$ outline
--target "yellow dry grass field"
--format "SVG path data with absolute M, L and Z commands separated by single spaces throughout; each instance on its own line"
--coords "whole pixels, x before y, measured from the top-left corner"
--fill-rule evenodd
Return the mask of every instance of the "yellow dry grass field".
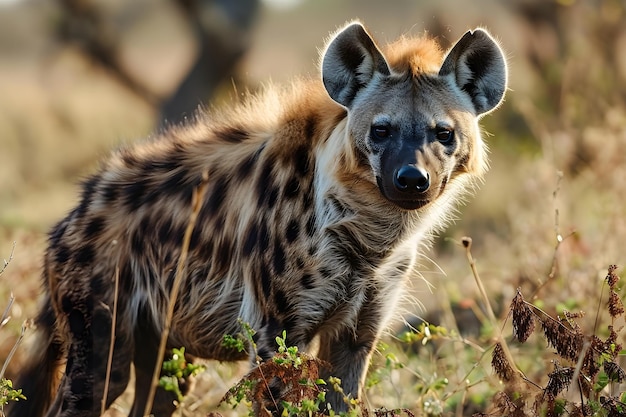
M 403 325 L 393 328 L 375 356 L 365 400 L 368 408 L 406 408 L 421 414 L 460 416 L 490 409 L 493 394 L 503 388 L 491 369 L 491 350 L 500 331 L 510 342 L 511 355 L 528 378 L 544 386 L 557 358 L 548 342 L 538 337 L 529 345 L 512 341 L 509 305 L 519 287 L 527 300 L 553 316 L 566 310 L 587 312 L 577 322 L 585 332 L 606 335 L 609 318 L 606 311 L 607 291 L 603 280 L 610 264 L 618 264 L 618 295 L 624 300 L 626 271 L 626 4 L 621 0 L 531 0 L 421 3 L 416 1 L 304 0 L 300 2 L 265 2 L 250 36 L 250 48 L 238 66 L 236 81 L 226 80 L 211 105 L 224 106 L 245 89 L 254 90 L 269 80 L 280 83 L 301 75 L 318 77 L 317 53 L 329 33 L 348 20 L 360 18 L 382 43 L 404 33 L 430 32 L 446 46 L 471 27 L 484 26 L 497 36 L 507 53 L 511 79 L 507 99 L 499 111 L 484 119 L 485 136 L 490 148 L 491 169 L 480 189 L 459 209 L 458 220 L 440 237 L 423 262 L 423 281 L 414 282 L 415 304 L 402 307 L 406 318 L 422 317 L 451 331 L 442 340 L 406 345 L 397 340 Z M 84 54 L 78 45 L 62 42 L 54 35 L 61 11 L 52 1 L 0 3 L 0 260 L 13 256 L 0 278 L 0 312 L 14 296 L 9 320 L 0 330 L 0 367 L 19 336 L 22 323 L 35 315 L 40 286 L 39 277 L 47 230 L 76 203 L 81 179 L 116 145 L 145 137 L 156 128 L 158 108 L 119 81 L 116 76 Z M 141 12 L 125 25 L 116 62 L 157 97 L 169 95 L 193 62 L 196 45 L 188 27 L 169 2 L 141 0 Z M 246 365 L 209 364 L 181 409 L 181 415 L 205 415 L 216 408 L 221 397 L 246 371 Z M 472 237 L 472 255 L 499 325 L 489 322 L 484 298 L 480 295 L 461 241 L 464 236 Z M 9 378 L 18 376 L 29 342 L 29 331 L 6 370 Z M 613 395 L 626 391 L 624 382 L 610 385 Z M 124 414 L 128 398 L 114 412 Z M 626 358 L 621 354 L 617 362 L 626 368 Z M 614 326 L 624 326 L 623 315 Z M 231 413 L 224 405 L 220 413 Z

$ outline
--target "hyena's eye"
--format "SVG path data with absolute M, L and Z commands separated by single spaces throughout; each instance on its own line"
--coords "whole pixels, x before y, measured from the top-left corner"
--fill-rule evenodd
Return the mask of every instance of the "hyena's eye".
M 391 130 L 389 126 L 385 125 L 373 125 L 371 129 L 372 135 L 373 138 L 379 140 L 383 140 L 387 138 L 391 135 Z
M 438 141 L 444 144 L 448 143 L 452 140 L 454 135 L 454 131 L 452 129 L 441 127 L 440 127 L 436 129 L 435 135 Z

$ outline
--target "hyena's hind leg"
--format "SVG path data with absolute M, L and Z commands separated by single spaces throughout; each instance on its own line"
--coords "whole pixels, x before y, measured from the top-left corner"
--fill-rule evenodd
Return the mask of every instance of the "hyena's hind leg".
M 105 409 L 109 407 L 113 401 L 123 393 L 128 383 L 130 375 L 130 368 L 133 352 L 133 336 L 129 326 L 123 319 L 126 315 L 118 310 L 112 359 L 109 364 L 109 356 L 113 319 L 112 310 L 105 304 L 90 298 L 78 303 L 66 303 L 72 306 L 65 316 L 70 339 L 65 375 L 59 388 L 55 402 L 56 409 L 51 409 L 47 416 L 78 417 L 100 417 L 105 389 L 107 390 Z M 106 375 L 110 366 L 110 373 L 108 381 Z
M 6 409 L 9 417 L 40 417 L 44 415 L 54 396 L 58 376 L 64 355 L 63 343 L 55 333 L 55 315 L 49 298 L 47 296 L 35 321 L 37 340 L 32 352 L 24 366 L 20 371 L 15 387 L 22 390 L 27 399 L 9 403 Z

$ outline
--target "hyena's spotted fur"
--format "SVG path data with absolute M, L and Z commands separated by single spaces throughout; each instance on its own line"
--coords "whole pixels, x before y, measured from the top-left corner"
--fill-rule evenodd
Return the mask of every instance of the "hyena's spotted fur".
M 258 355 L 267 360 L 273 354 L 276 336 L 286 329 L 289 344 L 306 351 L 314 337 L 319 336 L 319 357 L 331 364 L 330 373 L 341 378 L 346 393 L 358 397 L 370 355 L 414 268 L 419 249 L 442 224 L 456 201 L 486 169 L 485 147 L 481 139 L 477 119 L 500 104 L 506 87 L 506 66 L 501 50 L 483 29 L 466 33 L 445 56 L 433 40 L 403 38 L 381 52 L 361 25 L 353 22 L 333 36 L 322 58 L 322 81 L 299 82 L 287 91 L 272 89 L 232 111 L 202 115 L 189 125 L 172 127 L 151 140 L 118 150 L 83 186 L 82 202 L 51 231 L 44 269 L 45 300 L 37 322 L 40 329 L 40 348 L 23 372 L 21 385 L 29 399 L 15 405 L 10 416 L 84 416 L 99 415 L 110 343 L 116 270 L 120 274 L 114 346 L 107 406 L 126 388 L 131 362 L 136 367 L 136 400 L 131 414 L 138 417 L 143 411 L 185 228 L 190 217 L 192 191 L 208 171 L 208 187 L 190 243 L 188 266 L 174 316 L 168 346 L 184 346 L 193 356 L 223 360 L 245 359 L 239 354 L 222 346 L 223 335 L 239 333 L 238 318 L 250 324 L 257 332 Z M 160 391 L 153 412 L 156 416 L 171 414 L 171 399 Z M 55 369 L 66 359 L 65 372 L 52 406 Z M 335 411 L 347 407 L 337 395 L 329 392 L 328 400 Z

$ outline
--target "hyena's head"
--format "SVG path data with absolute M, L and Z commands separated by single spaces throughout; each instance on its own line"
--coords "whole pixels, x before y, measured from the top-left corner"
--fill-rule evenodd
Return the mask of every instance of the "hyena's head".
M 386 199 L 402 209 L 417 209 L 435 200 L 454 179 L 464 174 L 479 176 L 486 170 L 485 148 L 480 137 L 478 119 L 498 106 L 503 98 L 507 82 L 507 67 L 502 51 L 486 31 L 478 29 L 466 33 L 444 57 L 433 40 L 403 38 L 394 44 L 383 54 L 360 23 L 352 23 L 336 34 L 329 43 L 322 57 L 322 76 L 325 87 L 331 98 L 348 110 L 348 129 L 355 160 L 360 162 L 363 177 L 375 184 Z

